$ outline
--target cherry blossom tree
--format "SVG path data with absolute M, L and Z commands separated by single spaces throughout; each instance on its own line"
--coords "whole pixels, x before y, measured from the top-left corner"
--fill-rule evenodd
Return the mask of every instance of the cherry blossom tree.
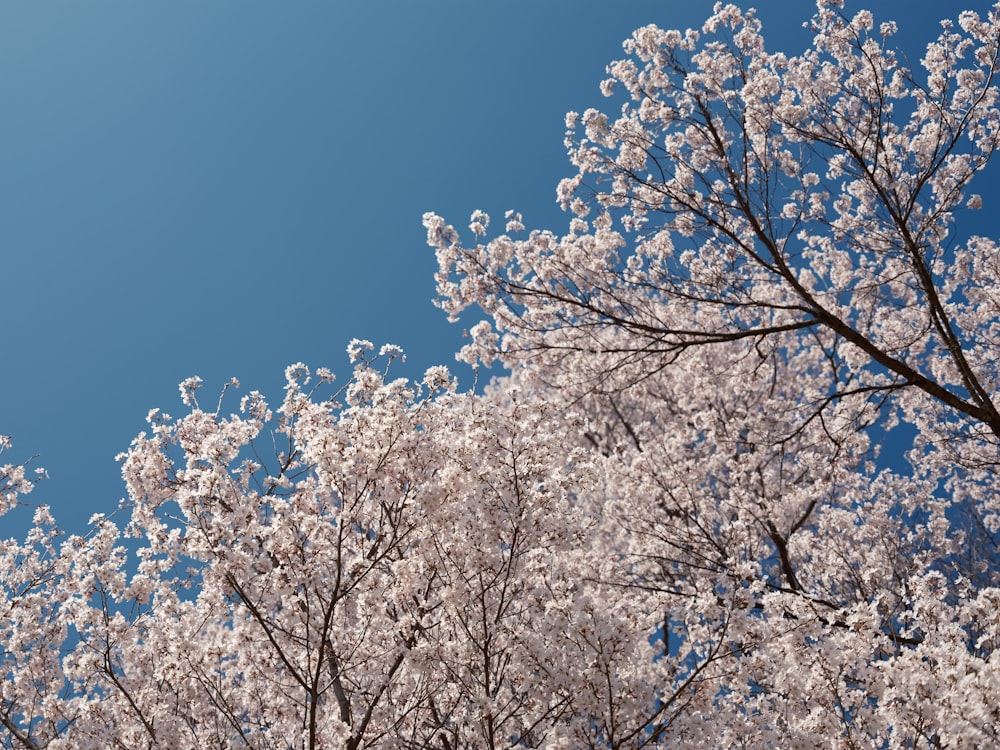
M 485 313 L 462 354 L 470 363 L 499 361 L 586 421 L 580 438 L 606 457 L 604 506 L 623 528 L 611 547 L 620 557 L 619 582 L 650 591 L 650 602 L 666 602 L 666 630 L 682 644 L 718 644 L 732 658 L 715 661 L 699 674 L 700 704 L 671 729 L 691 745 L 985 746 L 997 743 L 996 615 L 986 615 L 998 597 L 997 406 L 997 244 L 989 238 L 959 234 L 956 218 L 985 204 L 971 186 L 993 154 L 1000 132 L 996 82 L 1000 25 L 996 7 L 984 18 L 969 10 L 947 23 L 914 70 L 892 46 L 896 24 L 822 0 L 810 24 L 814 43 L 801 55 L 769 52 L 756 15 L 721 3 L 699 32 L 640 28 L 624 46 L 629 58 L 611 64 L 603 92 L 622 101 L 618 115 L 593 110 L 568 114 L 566 146 L 578 174 L 559 184 L 558 200 L 572 214 L 568 234 L 525 230 L 521 215 L 508 211 L 506 234 L 486 240 L 490 217 L 477 211 L 471 220 L 472 245 L 436 214 L 425 215 L 429 242 L 437 250 L 439 303 L 454 319 L 473 306 Z M 879 458 L 887 435 L 899 454 Z M 684 653 L 679 665 L 700 663 Z
M 634 589 L 609 586 L 593 572 L 614 561 L 592 559 L 605 532 L 599 509 L 583 506 L 580 488 L 596 485 L 591 450 L 567 441 L 562 414 L 511 384 L 480 394 L 459 394 L 445 368 L 431 368 L 422 383 L 388 379 L 375 362 L 401 356 L 394 346 L 374 357 L 367 342 L 351 344 L 355 369 L 350 383 L 335 392 L 330 371 L 288 367 L 285 399 L 275 414 L 256 391 L 241 399 L 238 413 L 225 414 L 226 393 L 211 410 L 200 407 L 196 377 L 180 385 L 187 414 L 177 419 L 154 409 L 149 427 L 121 457 L 128 497 L 116 517 L 94 516 L 89 534 L 62 539 L 43 508 L 27 540 L 5 545 L 5 672 L 1 736 L 8 747 L 221 747 L 302 748 L 423 747 L 464 748 L 592 744 L 645 733 L 662 692 L 652 634 L 661 618 Z M 6 497 L 29 490 L 20 466 L 4 467 Z
M 127 495 L 117 512 L 93 517 L 87 534 L 64 536 L 41 505 L 26 539 L 0 542 L 0 745 L 12 748 L 312 748 L 985 747 L 999 744 L 1000 510 L 997 488 L 998 246 L 990 239 L 959 234 L 959 217 L 989 201 L 971 190 L 1000 138 L 996 91 L 1000 14 L 962 13 L 929 45 L 918 72 L 891 48 L 895 25 L 823 0 L 811 22 L 814 43 L 801 55 L 768 52 L 755 14 L 719 4 L 700 31 L 637 30 L 602 88 L 622 100 L 620 114 L 569 114 L 566 144 L 578 174 L 559 185 L 559 199 L 571 215 L 567 234 L 526 230 L 520 214 L 508 213 L 505 234 L 487 240 L 489 216 L 475 212 L 468 244 L 439 216 L 424 217 L 439 263 L 439 303 L 451 316 L 481 310 L 462 356 L 474 364 L 500 361 L 509 372 L 478 391 L 460 393 L 446 368 L 431 368 L 420 383 L 389 377 L 398 348 L 351 342 L 352 376 L 340 387 L 327 369 L 290 366 L 280 406 L 231 382 L 215 403 L 202 407 L 197 377 L 181 383 L 182 416 L 150 411 L 147 428 L 120 457 Z M 32 486 L 25 464 L 0 465 L 0 512 L 23 503 Z

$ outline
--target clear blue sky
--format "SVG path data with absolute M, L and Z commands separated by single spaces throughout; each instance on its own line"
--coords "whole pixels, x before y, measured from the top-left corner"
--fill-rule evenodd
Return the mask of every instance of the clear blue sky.
M 521 210 L 528 226 L 564 227 L 554 201 L 555 183 L 572 172 L 562 150 L 564 112 L 603 104 L 596 87 L 631 29 L 649 23 L 681 28 L 700 24 L 712 7 L 711 0 L 623 0 L 391 1 L 278 0 L 134 2 L 45 0 L 0 5 L 0 318 L 5 338 L 0 360 L 0 433 L 14 435 L 15 445 L 2 461 L 36 458 L 51 474 L 29 500 L 50 503 L 64 528 L 81 532 L 89 514 L 114 510 L 123 491 L 114 458 L 142 428 L 150 407 L 182 414 L 176 383 L 199 374 L 212 394 L 231 376 L 280 400 L 283 368 L 295 360 L 349 374 L 344 348 L 352 337 L 400 344 L 408 353 L 407 375 L 420 375 L 429 364 L 451 363 L 462 333 L 432 306 L 434 255 L 425 245 L 420 215 L 430 209 L 463 226 L 471 210 Z M 981 0 L 951 9 L 945 3 L 876 2 L 876 16 L 900 20 L 905 39 L 929 39 L 939 16 L 988 5 Z M 799 51 L 811 2 L 758 2 L 770 47 Z M 15 528 L 4 518 L 0 537 Z

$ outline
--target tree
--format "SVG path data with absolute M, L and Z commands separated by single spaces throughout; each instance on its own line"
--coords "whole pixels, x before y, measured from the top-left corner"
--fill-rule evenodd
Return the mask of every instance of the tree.
M 90 534 L 62 540 L 43 510 L 25 543 L 7 542 L 5 576 L 3 735 L 7 747 L 199 747 L 311 748 L 412 747 L 476 748 L 542 744 L 561 734 L 576 743 L 614 732 L 642 732 L 644 715 L 615 717 L 620 702 L 651 707 L 655 650 L 647 636 L 657 625 L 631 590 L 616 590 L 591 579 L 601 520 L 575 506 L 577 481 L 592 484 L 589 451 L 565 443 L 560 415 L 510 386 L 481 395 L 457 393 L 445 368 L 431 368 L 422 384 L 384 378 L 366 341 L 349 348 L 356 365 L 352 380 L 337 393 L 320 398 L 334 376 L 320 369 L 316 388 L 305 365 L 288 367 L 286 395 L 276 416 L 256 391 L 243 398 L 237 415 L 199 407 L 196 377 L 180 385 L 189 413 L 177 420 L 155 409 L 148 417 L 152 432 L 140 435 L 121 459 L 128 492 L 123 529 L 110 517 L 95 516 Z M 25 492 L 22 467 L 6 467 L 8 490 Z M 381 357 L 399 357 L 396 347 L 384 347 Z
M 508 213 L 507 234 L 466 247 L 440 216 L 425 215 L 429 242 L 437 249 L 439 303 L 453 318 L 473 306 L 487 314 L 463 354 L 471 362 L 498 360 L 592 420 L 583 436 L 614 462 L 614 508 L 626 532 L 618 542 L 626 581 L 666 594 L 669 616 L 684 643 L 725 643 L 734 658 L 703 678 L 722 744 L 826 744 L 836 735 L 846 745 L 995 745 L 997 675 L 989 656 L 996 644 L 997 618 L 986 615 L 998 596 L 997 406 L 997 243 L 985 237 L 955 235 L 955 217 L 984 203 L 970 187 L 995 150 L 1000 129 L 995 81 L 1000 30 L 996 7 L 985 19 L 967 10 L 928 47 L 918 74 L 891 47 L 895 23 L 876 24 L 867 10 L 848 17 L 838 2 L 819 0 L 812 47 L 798 56 L 767 52 L 755 14 L 719 4 L 700 32 L 640 28 L 625 45 L 631 58 L 610 64 L 604 94 L 626 96 L 618 117 L 593 110 L 567 115 L 567 149 L 579 173 L 559 185 L 559 200 L 574 215 L 567 235 L 525 230 L 520 215 Z M 912 450 L 878 461 L 881 436 L 915 431 Z M 484 237 L 490 217 L 477 212 L 469 228 Z
M 277 411 L 254 391 L 227 415 L 228 387 L 210 410 L 198 404 L 199 379 L 182 382 L 183 417 L 150 411 L 148 428 L 120 458 L 128 495 L 117 514 L 95 516 L 86 535 L 63 538 L 43 506 L 27 539 L 0 546 L 1 738 L 11 748 L 356 748 L 921 747 L 997 745 L 1000 624 L 997 375 L 997 245 L 984 237 L 955 238 L 955 216 L 984 202 L 970 187 L 1000 139 L 994 77 L 1000 40 L 1000 6 L 985 20 L 966 12 L 929 47 L 919 78 L 889 47 L 895 26 L 820 0 L 811 48 L 799 57 L 767 53 L 755 15 L 719 5 L 700 33 L 639 29 L 603 89 L 627 94 L 620 116 L 570 114 L 567 146 L 580 174 L 559 186 L 572 217 L 567 235 L 525 231 L 520 215 L 508 213 L 506 234 L 487 241 L 488 216 L 473 214 L 471 246 L 437 215 L 424 218 L 440 262 L 439 303 L 453 317 L 475 306 L 485 314 L 462 355 L 471 362 L 501 361 L 510 371 L 479 392 L 460 393 L 446 369 L 433 367 L 419 383 L 388 377 L 397 349 L 352 341 L 353 376 L 339 391 L 330 372 L 293 364 Z M 0 467 L 5 510 L 31 489 L 22 464 Z M 909 449 L 879 451 L 886 435 L 907 436 Z

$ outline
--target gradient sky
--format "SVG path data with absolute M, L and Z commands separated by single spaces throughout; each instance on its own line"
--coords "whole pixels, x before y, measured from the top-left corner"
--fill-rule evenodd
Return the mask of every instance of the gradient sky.
M 418 377 L 431 364 L 451 364 L 462 333 L 432 306 L 434 259 L 424 242 L 421 214 L 432 209 L 463 228 L 472 209 L 521 211 L 529 227 L 566 227 L 554 201 L 555 184 L 572 173 L 562 146 L 564 112 L 604 104 L 596 87 L 632 29 L 651 22 L 666 27 L 698 26 L 711 10 L 712 0 L 620 0 L 394 1 L 277 0 L 134 2 L 45 0 L 0 5 L 0 315 L 5 333 L 0 358 L 0 431 L 16 441 L 2 461 L 33 459 L 51 474 L 28 499 L 51 504 L 62 527 L 79 533 L 92 513 L 113 511 L 124 491 L 114 456 L 128 447 L 152 406 L 181 415 L 177 383 L 198 374 L 213 394 L 232 376 L 280 401 L 284 366 L 299 360 L 349 375 L 344 348 L 353 336 L 402 345 L 410 358 L 400 373 Z M 814 5 L 805 2 L 758 0 L 770 48 L 798 52 L 808 40 L 801 28 Z M 897 18 L 906 42 L 930 39 L 948 4 L 871 3 L 878 20 Z M 0 520 L 0 537 L 16 531 L 17 515 Z M 964 3 L 983 12 L 986 1 Z

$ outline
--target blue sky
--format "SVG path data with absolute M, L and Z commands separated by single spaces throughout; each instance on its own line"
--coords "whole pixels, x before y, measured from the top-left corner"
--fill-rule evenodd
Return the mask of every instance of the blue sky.
M 402 373 L 418 377 L 430 364 L 452 363 L 462 332 L 432 306 L 434 259 L 424 242 L 422 212 L 432 210 L 461 226 L 475 207 L 498 215 L 510 207 L 523 212 L 527 225 L 563 229 L 564 221 L 554 203 L 554 185 L 572 172 L 562 150 L 563 113 L 604 103 L 596 87 L 631 29 L 649 23 L 681 28 L 702 23 L 712 1 L 580 0 L 437 1 L 146 2 L 49 0 L 0 5 L 0 317 L 5 337 L 0 362 L 0 433 L 14 435 L 15 446 L 2 460 L 34 459 L 51 474 L 29 500 L 50 503 L 64 528 L 82 532 L 87 516 L 115 509 L 123 491 L 114 458 L 142 428 L 150 407 L 182 414 L 176 383 L 198 374 L 212 393 L 232 376 L 280 401 L 283 367 L 297 360 L 348 374 L 345 346 L 353 336 L 402 345 L 410 358 Z M 812 3 L 758 2 L 770 47 L 799 51 Z M 870 6 L 880 19 L 897 18 L 907 41 L 929 39 L 946 7 L 916 10 L 910 2 L 880 2 Z

